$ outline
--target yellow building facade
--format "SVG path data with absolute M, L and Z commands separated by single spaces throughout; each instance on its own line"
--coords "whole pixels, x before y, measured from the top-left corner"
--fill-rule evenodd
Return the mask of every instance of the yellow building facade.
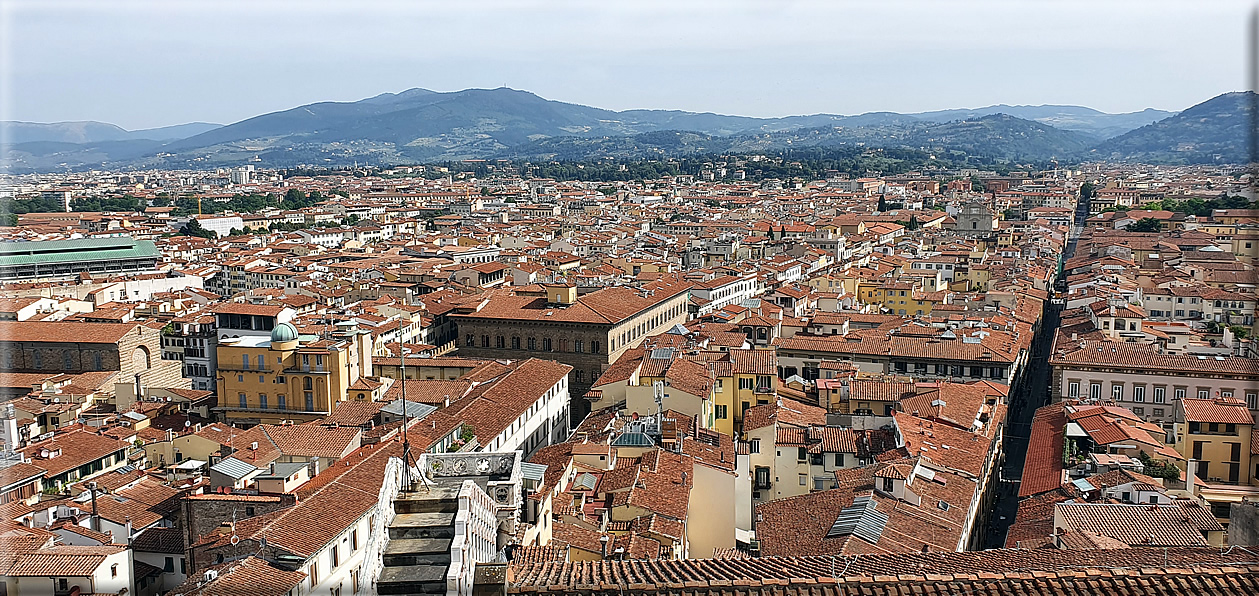
M 313 336 L 300 336 L 290 323 L 281 323 L 275 327 L 270 337 L 244 337 L 221 340 L 218 349 L 218 411 L 227 422 L 245 426 L 259 424 L 303 423 L 331 414 L 339 403 L 346 400 L 350 386 L 362 376 L 370 375 L 372 370 L 370 334 L 348 326 L 341 327 L 329 340 Z

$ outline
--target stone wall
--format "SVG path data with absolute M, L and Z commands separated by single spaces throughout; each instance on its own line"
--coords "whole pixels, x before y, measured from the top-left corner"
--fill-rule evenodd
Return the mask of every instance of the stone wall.
M 295 502 L 295 495 L 285 494 L 272 501 L 252 500 L 248 497 L 233 501 L 228 494 L 224 499 L 205 499 L 185 498 L 181 500 L 179 514 L 179 526 L 183 533 L 185 550 L 200 537 L 210 533 L 224 523 L 239 522 L 249 518 L 293 506 Z M 187 553 L 190 567 L 188 575 L 214 564 L 214 550 L 204 549 L 197 552 Z M 252 508 L 253 516 L 248 515 L 248 508 Z

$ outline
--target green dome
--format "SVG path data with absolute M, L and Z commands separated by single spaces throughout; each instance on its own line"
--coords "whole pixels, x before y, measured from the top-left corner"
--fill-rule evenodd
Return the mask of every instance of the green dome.
M 274 327 L 271 333 L 271 342 L 275 343 L 295 341 L 298 339 L 298 331 L 291 323 L 285 322 L 279 324 Z

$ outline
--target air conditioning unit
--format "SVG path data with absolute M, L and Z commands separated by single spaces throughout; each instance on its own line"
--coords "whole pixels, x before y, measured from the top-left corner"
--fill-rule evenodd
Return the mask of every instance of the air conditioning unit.
M 203 575 L 203 581 L 208 582 L 215 580 L 218 576 L 218 570 L 206 570 Z

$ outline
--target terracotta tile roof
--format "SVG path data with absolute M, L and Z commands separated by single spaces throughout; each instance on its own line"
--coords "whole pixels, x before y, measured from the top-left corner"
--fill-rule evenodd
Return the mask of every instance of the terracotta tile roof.
M 1058 503 L 1064 502 L 1072 498 L 1062 489 L 1037 494 L 1019 501 L 1015 520 L 1006 533 L 1005 548 L 1036 548 L 1049 542 L 1054 530 L 1054 506 Z
M 1076 594 L 1142 595 L 1151 593 L 1243 595 L 1259 590 L 1259 568 L 1253 564 L 1259 554 L 1251 547 L 1237 547 L 1227 555 L 1215 548 L 1088 550 L 1026 549 L 900 554 L 867 554 L 837 558 L 828 556 L 691 559 L 680 561 L 597 561 L 530 563 L 511 564 L 507 589 L 510 594 L 547 592 L 564 596 L 661 593 L 764 596 L 783 595 L 863 594 L 872 596 L 914 594 L 1026 594 L 1030 596 Z
M 1038 409 L 1033 418 L 1027 452 L 1020 484 L 1019 497 L 1025 497 L 1060 488 L 1063 480 L 1063 443 L 1067 420 L 1064 403 L 1056 403 Z
M 260 429 L 284 456 L 311 457 L 319 457 L 333 459 L 340 459 L 359 445 L 362 430 L 356 427 L 345 427 L 331 428 L 323 426 L 316 422 L 288 426 L 276 425 L 259 425 L 250 430 Z M 238 440 L 236 445 L 239 450 L 242 445 Z
M 135 323 L 100 323 L 59 321 L 55 322 L 27 321 L 19 322 L 8 321 L 0 323 L 0 338 L 7 342 L 84 343 L 97 343 L 116 344 L 124 335 L 143 326 Z
M 373 420 L 382 408 L 389 404 L 389 401 L 349 400 L 338 403 L 333 413 L 318 420 L 319 425 L 365 426 Z
M 856 454 L 858 450 L 857 443 L 857 433 L 851 429 L 829 426 L 811 426 L 806 430 L 809 441 L 816 441 L 809 449 L 809 453 L 851 453 Z
M 898 381 L 888 379 L 853 379 L 849 381 L 850 391 L 849 401 L 860 400 L 895 402 L 915 395 L 916 386 L 914 382 Z
M 283 305 L 258 305 L 242 303 L 220 303 L 211 306 L 210 311 L 219 314 L 239 314 L 244 315 L 277 316 L 287 307 Z
M 250 556 L 244 559 L 210 567 L 218 572 L 218 577 L 210 582 L 202 582 L 202 574 L 193 575 L 183 584 L 175 588 L 171 593 L 183 596 L 239 596 L 244 593 L 254 596 L 287 596 L 305 580 L 308 574 L 298 571 L 289 571 L 275 567 L 266 561 L 254 556 Z
M 174 553 L 184 554 L 182 531 L 176 527 L 153 527 L 145 530 L 132 539 L 132 549 L 139 552 Z
M 0 562 L 0 574 L 16 577 L 26 577 L 63 576 L 76 577 L 91 576 L 94 572 L 109 556 L 126 550 L 126 545 L 75 546 L 59 545 L 22 553 L 6 554 Z
M 1254 423 L 1254 418 L 1248 409 L 1245 402 L 1234 398 L 1222 398 L 1208 399 L 1186 398 L 1181 401 L 1184 409 L 1186 422 L 1199 422 L 1247 425 Z
M 391 402 L 401 398 L 404 390 L 408 401 L 425 403 L 442 407 L 447 399 L 454 401 L 466 396 L 472 389 L 473 381 L 467 379 L 451 380 L 408 379 L 401 382 L 396 382 L 385 392 L 382 401 Z
M 893 355 L 938 361 L 979 361 L 1008 364 L 1014 361 L 1023 347 L 1030 342 L 1030 333 L 1018 339 L 1010 332 L 987 330 L 986 335 L 974 343 L 961 339 L 943 340 L 927 335 L 899 333 L 905 327 L 896 327 L 893 333 L 880 329 L 854 331 L 845 336 L 797 336 L 775 339 L 775 345 L 781 350 L 794 350 L 851 355 L 886 356 Z
M 630 380 L 640 369 L 646 351 L 640 346 L 625 351 L 614 363 L 609 366 L 593 384 L 592 388 Z
M 97 500 L 98 513 L 103 518 L 123 525 L 129 516 L 135 528 L 143 528 L 157 523 L 164 518 L 174 519 L 178 508 L 178 500 L 185 491 L 168 486 L 153 477 L 145 476 L 137 484 L 103 495 L 98 495 Z M 87 509 L 91 505 L 81 505 L 80 509 Z
M 674 360 L 665 374 L 665 378 L 671 388 L 676 388 L 680 391 L 703 398 L 709 397 L 715 384 L 715 380 L 705 365 L 680 358 Z
M 572 370 L 571 366 L 554 361 L 533 358 L 518 363 L 504 376 L 494 383 L 482 386 L 463 399 L 453 402 L 442 412 L 474 427 L 477 436 L 484 442 L 491 441 L 506 429 L 521 415 Z
M 563 521 L 555 521 L 552 525 L 552 545 L 564 547 L 578 548 L 592 553 L 601 554 L 603 546 L 600 541 L 601 533 L 574 523 Z
M 1055 519 L 1062 519 L 1065 529 L 1100 534 L 1132 546 L 1208 546 L 1202 532 L 1223 532 L 1224 528 L 1216 521 L 1210 510 L 1197 503 L 1179 501 L 1171 505 L 1139 505 L 1104 503 L 1059 503 L 1055 505 Z
M 920 387 L 918 393 L 901 401 L 903 411 L 913 413 L 921 417 L 948 422 L 960 428 L 970 430 L 984 413 L 991 413 L 1009 389 L 1003 384 L 983 382 L 965 384 L 948 382 L 935 383 L 934 389 L 928 386 Z M 989 405 L 989 401 L 994 402 L 994 406 Z
M 18 450 L 29 459 L 32 465 L 46 470 L 45 478 L 50 478 L 98 460 L 113 453 L 126 450 L 130 445 L 129 443 L 83 430 L 74 430 L 66 432 L 59 432 L 52 438 Z M 44 459 L 39 456 L 44 449 L 52 451 L 60 450 L 60 455 L 49 459 Z
M 514 320 L 542 320 L 604 324 L 619 323 L 640 312 L 689 291 L 689 284 L 679 283 L 653 283 L 644 288 L 654 293 L 648 294 L 626 287 L 610 287 L 579 297 L 575 303 L 563 307 L 547 304 L 547 297 L 523 296 L 512 293 L 492 294 L 483 303 L 478 310 L 472 313 L 451 315 L 457 318 L 480 318 Z
M 771 349 L 753 349 L 751 350 L 731 350 L 730 354 L 733 371 L 738 374 L 777 375 L 777 358 L 776 351 Z
M 1081 531 L 1066 531 L 1059 534 L 1058 539 L 1066 549 L 1125 549 L 1130 547 L 1121 541 L 1095 532 Z
M 90 528 L 75 525 L 71 519 L 60 524 L 54 528 L 70 532 L 95 541 L 100 544 L 107 545 L 113 543 L 113 538 L 111 534 L 95 531 Z
M 567 560 L 566 554 L 562 549 L 555 546 L 523 546 L 516 549 L 513 554 L 512 564 L 517 565 L 535 563 L 561 563 Z
M 1153 345 L 1103 340 L 1080 340 L 1072 343 L 1060 334 L 1055 339 L 1055 351 L 1050 360 L 1050 366 L 1072 368 L 1101 368 L 1128 367 L 1136 369 L 1181 372 L 1190 371 L 1197 372 L 1206 371 L 1259 377 L 1259 360 L 1233 357 L 1214 358 L 1177 354 L 1159 353 Z
M 371 448 L 360 449 L 337 464 L 322 472 L 299 492 L 299 500 L 295 506 L 277 511 L 276 515 L 247 533 L 237 524 L 237 534 L 245 538 L 258 538 L 265 536 L 268 542 L 303 557 L 309 557 L 346 529 L 352 523 L 375 508 L 388 459 L 401 453 L 401 443 L 388 441 Z
M 576 443 L 566 442 L 538 448 L 527 461 L 547 466 L 546 471 L 535 495 L 540 496 L 549 494 L 563 477 L 566 468 L 571 459 L 572 450 Z
M 893 462 L 837 471 L 836 476 L 840 488 L 761 503 L 755 508 L 758 521 L 757 533 L 763 556 L 876 553 L 880 552 L 920 552 L 924 547 L 933 550 L 955 550 L 960 539 L 968 508 L 976 486 L 973 480 L 937 468 L 933 470 L 934 480 L 916 474 L 911 489 L 920 497 L 920 505 L 915 505 L 873 490 L 877 474 L 908 476 L 919 462 L 919 458 L 908 458 Z M 831 530 L 841 512 L 856 505 L 859 497 L 869 499 L 877 514 L 885 519 L 872 541 L 855 533 L 832 536 Z
M 649 468 L 645 466 L 641 467 L 637 482 L 625 494 L 625 504 L 671 517 L 679 520 L 686 519 L 691 491 L 694 482 L 693 459 L 678 454 L 658 449 L 644 454 L 644 459 L 654 454 L 656 466 Z
M 985 436 L 898 412 L 894 412 L 894 420 L 904 446 L 912 456 L 921 456 L 940 466 L 968 473 L 975 476 L 981 475 L 993 442 Z

